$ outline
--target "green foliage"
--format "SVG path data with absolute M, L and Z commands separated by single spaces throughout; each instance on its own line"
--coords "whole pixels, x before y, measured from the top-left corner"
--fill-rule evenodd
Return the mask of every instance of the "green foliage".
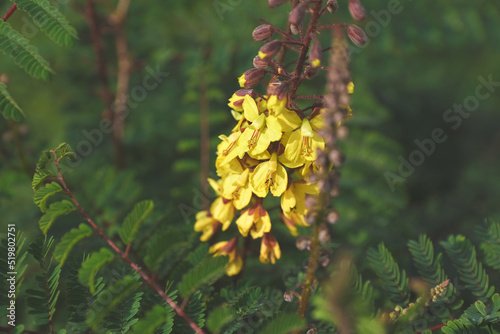
M 382 282 L 384 288 L 387 292 L 390 300 L 393 304 L 403 306 L 409 304 L 410 295 L 408 285 L 409 281 L 404 270 L 401 272 L 398 265 L 389 251 L 383 244 L 379 244 L 378 250 L 371 248 L 367 254 L 367 260 L 370 265 Z
M 128 301 L 131 301 L 130 297 L 135 300 L 124 311 L 126 314 L 123 325 L 125 327 L 134 323 L 136 319 L 132 319 L 137 312 L 138 305 L 137 300 L 140 296 L 136 291 L 141 284 L 138 280 L 138 277 L 127 275 L 122 279 L 117 281 L 106 287 L 97 295 L 97 299 L 91 306 L 86 316 L 89 327 L 95 330 L 103 325 L 102 324 L 105 317 L 110 316 L 115 319 L 117 318 L 113 316 L 113 310 Z
M 45 213 L 40 219 L 39 226 L 43 233 L 46 234 L 54 221 L 59 217 L 70 213 L 76 211 L 76 206 L 71 202 L 67 200 L 61 200 L 63 201 L 52 203 Z
M 182 278 L 178 285 L 179 292 L 182 297 L 187 297 L 189 296 L 202 286 L 212 284 L 224 275 L 225 271 L 225 266 L 228 260 L 224 257 L 207 257 L 192 269 L 187 272 Z
M 147 217 L 150 214 L 154 207 L 154 203 L 148 200 L 147 201 L 143 201 L 136 204 L 132 212 L 126 217 L 122 227 L 119 233 L 122 240 L 127 245 L 131 243 L 136 235 L 139 229 L 141 224 Z
M 489 222 L 482 226 L 478 226 L 477 232 L 483 241 L 480 246 L 485 256 L 485 263 L 489 266 L 497 270 L 500 270 L 500 224 L 497 222 Z
M 58 288 L 61 271 L 61 266 L 57 265 L 52 269 L 49 253 L 52 247 L 53 241 L 52 237 L 49 238 L 45 237 L 43 242 L 31 243 L 29 251 L 39 263 L 43 272 L 36 276 L 35 280 L 38 284 L 38 287 L 34 289 L 27 289 L 25 293 L 29 296 L 26 299 L 28 305 L 30 309 L 29 313 L 33 316 L 33 323 L 42 325 L 46 325 L 52 322 L 60 292 Z
M 46 184 L 44 187 L 42 187 L 36 190 L 34 196 L 34 200 L 35 204 L 39 207 L 42 212 L 46 212 L 46 203 L 48 199 L 49 198 L 54 195 L 63 191 L 62 187 L 58 183 L 54 182 Z
M 288 314 L 284 314 L 279 316 L 271 321 L 260 333 L 267 334 L 283 334 L 290 333 L 291 331 L 303 329 L 305 326 L 305 321 L 299 317 L 297 313 L 292 313 Z
M 54 7 L 46 0 L 17 0 L 18 7 L 30 15 L 37 26 L 52 40 L 61 46 L 72 47 L 77 36 L 76 30 L 71 26 L 66 18 L 62 15 L 58 9 Z
M 54 258 L 59 262 L 61 266 L 63 265 L 73 247 L 81 240 L 93 234 L 93 229 L 86 224 L 81 223 L 78 228 L 72 229 L 62 237 L 60 242 L 56 246 L 54 250 Z
M 458 272 L 462 281 L 466 284 L 466 286 L 475 296 L 484 301 L 492 296 L 495 290 L 495 286 L 489 286 L 489 277 L 484 269 L 482 264 L 477 260 L 475 247 L 462 235 L 453 235 L 448 237 L 447 241 L 443 241 L 440 243 L 446 251 L 454 266 Z
M 0 109 L 3 115 L 7 119 L 11 119 L 17 122 L 19 122 L 23 119 L 24 115 L 23 111 L 21 109 L 13 99 L 10 95 L 5 84 L 0 83 Z
M 28 40 L 11 27 L 9 23 L 0 20 L 0 51 L 11 57 L 18 66 L 24 69 L 27 73 L 35 78 L 40 78 L 47 81 L 50 80 L 51 74 L 53 72 L 50 67 L 48 62 L 40 55 L 38 49 L 34 46 L 30 44 Z
M 100 268 L 106 264 L 114 260 L 114 255 L 108 248 L 104 247 L 97 252 L 93 252 L 88 258 L 84 260 L 78 273 L 78 279 L 81 284 L 90 288 L 91 294 L 94 294 L 96 289 L 95 282 L 95 277 Z

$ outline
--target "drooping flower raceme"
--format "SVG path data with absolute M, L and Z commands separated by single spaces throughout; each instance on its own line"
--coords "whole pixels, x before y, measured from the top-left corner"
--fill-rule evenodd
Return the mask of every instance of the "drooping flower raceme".
M 321 134 L 324 122 L 321 98 L 317 105 L 301 110 L 291 98 L 289 91 L 293 79 L 272 59 L 283 44 L 279 42 L 269 42 L 260 52 L 253 64 L 260 67 L 245 72 L 238 80 L 242 89 L 235 92 L 228 102 L 232 115 L 237 122 L 230 134 L 219 136 L 221 141 L 217 148 L 216 170 L 219 180 L 208 179 L 217 196 L 208 210 L 199 212 L 196 217 L 195 231 L 203 233 L 199 239 L 213 243 L 209 251 L 215 256 L 224 255 L 230 257 L 225 271 L 229 275 L 237 275 L 244 265 L 246 252 L 239 251 L 239 237 L 260 240 L 260 262 L 265 263 L 275 263 L 281 256 L 281 249 L 273 231 L 278 224 L 282 223 L 294 237 L 299 235 L 298 227 L 307 227 L 308 208 L 306 204 L 306 196 L 318 196 L 320 187 L 315 183 L 311 183 L 308 176 L 320 169 L 317 151 L 325 149 L 325 141 Z M 270 81 L 266 95 L 260 95 L 251 88 L 263 79 L 268 71 L 265 70 L 266 64 L 277 72 Z M 218 232 L 233 233 L 229 240 L 216 242 L 212 240 Z M 281 205 L 265 208 L 269 197 L 280 198 Z M 313 54 L 311 59 L 316 72 L 319 67 L 320 61 L 318 55 Z M 314 52 L 318 53 L 322 50 L 319 45 L 315 45 Z M 274 32 L 266 26 L 266 36 Z M 352 94 L 353 84 L 349 82 L 348 89 Z M 275 221 L 270 217 L 281 217 L 281 221 Z M 282 73 L 284 81 L 277 79 Z M 350 111 L 349 106 L 341 106 Z

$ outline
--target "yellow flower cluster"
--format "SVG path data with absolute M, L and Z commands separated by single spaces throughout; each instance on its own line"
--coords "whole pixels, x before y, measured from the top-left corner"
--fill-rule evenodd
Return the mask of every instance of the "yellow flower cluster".
M 315 165 L 317 149 L 324 149 L 324 141 L 317 132 L 324 125 L 321 113 L 317 112 L 310 115 L 300 117 L 296 112 L 286 108 L 286 98 L 279 100 L 276 95 L 266 96 L 257 96 L 253 90 L 240 90 L 232 96 L 229 103 L 234 117 L 238 122 L 229 136 L 220 136 L 221 142 L 218 146 L 216 165 L 219 180 L 208 179 L 217 196 L 209 210 L 197 213 L 195 231 L 203 232 L 201 240 L 206 241 L 220 228 L 224 231 L 230 227 L 237 210 L 242 210 L 235 222 L 240 234 L 245 237 L 249 235 L 254 239 L 262 238 L 260 256 L 260 261 L 264 263 L 273 262 L 281 256 L 279 244 L 271 233 L 272 226 L 269 214 L 263 206 L 263 199 L 270 194 L 275 197 L 281 197 L 281 217 L 292 235 L 298 235 L 296 225 L 307 226 L 305 219 L 307 212 L 305 201 L 306 194 L 318 195 L 318 185 L 307 182 L 307 176 L 318 167 Z M 241 270 L 242 259 L 237 250 L 237 237 L 232 240 L 216 243 L 209 250 L 215 255 L 229 255 L 229 262 L 226 269 L 228 275 L 235 275 Z

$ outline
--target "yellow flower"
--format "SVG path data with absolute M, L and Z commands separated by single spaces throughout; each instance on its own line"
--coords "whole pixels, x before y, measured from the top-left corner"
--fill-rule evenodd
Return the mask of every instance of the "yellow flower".
M 351 81 L 350 81 L 347 86 L 348 94 L 353 94 L 354 90 L 354 83 Z
M 215 254 L 212 256 L 229 256 L 229 260 L 226 266 L 226 275 L 231 276 L 238 274 L 241 270 L 243 262 L 241 256 L 237 252 L 237 238 L 235 237 L 229 241 L 225 241 L 219 242 L 210 247 L 209 252 L 211 254 Z
M 239 155 L 241 159 L 246 151 L 252 156 L 258 155 L 266 151 L 272 141 L 279 141 L 282 135 L 281 127 L 276 117 L 272 116 L 267 116 L 263 113 L 259 114 L 259 110 L 255 101 L 255 100 L 248 95 L 246 95 L 243 103 L 244 115 L 245 119 L 251 124 L 244 130 L 238 141 Z
M 284 212 L 288 212 L 295 208 L 298 213 L 303 214 L 306 212 L 305 201 L 306 194 L 315 195 L 319 195 L 319 189 L 317 184 L 313 184 L 302 181 L 292 181 L 289 187 L 284 193 L 281 198 L 281 207 Z
M 237 220 L 236 223 L 241 234 L 246 237 L 250 231 L 250 233 L 253 239 L 256 239 L 263 236 L 267 232 L 271 231 L 271 223 L 270 218 L 266 210 L 259 204 L 243 211 L 240 216 Z
M 281 100 L 278 99 L 278 95 L 270 95 L 267 101 L 267 107 L 270 113 L 276 116 L 280 115 L 285 108 L 286 106 L 287 101 L 287 97 L 286 96 Z
M 298 234 L 296 226 L 309 226 L 306 222 L 303 214 L 298 214 L 295 209 L 290 210 L 292 211 L 282 213 L 281 216 L 283 221 L 285 225 L 293 236 L 298 236 Z
M 219 136 L 221 142 L 217 148 L 217 152 L 218 158 L 217 156 L 216 166 L 217 170 L 224 168 L 222 166 L 230 162 L 238 156 L 238 141 L 241 135 L 241 132 L 233 132 L 228 138 L 224 135 Z
M 273 153 L 269 161 L 262 162 L 254 170 L 250 178 L 250 182 L 253 192 L 260 197 L 266 197 L 270 189 L 273 196 L 280 197 L 285 191 L 288 184 L 288 176 L 285 169 L 277 160 L 277 154 Z
M 304 118 L 300 129 L 293 132 L 292 133 L 285 144 L 285 149 L 284 156 L 289 163 L 288 166 L 283 159 L 283 163 L 288 167 L 293 168 L 297 167 L 296 164 L 302 164 L 306 161 L 315 161 L 317 156 L 316 151 L 319 149 L 324 149 L 324 141 L 318 133 L 314 131 L 308 119 Z
M 233 200 L 233 204 L 236 209 L 240 210 L 247 206 L 251 199 L 252 194 L 252 190 L 250 186 L 249 177 L 250 169 L 246 169 L 240 174 L 234 174 L 227 176 L 224 180 L 224 191 L 223 195 L 225 198 L 229 198 Z
M 196 216 L 196 222 L 193 229 L 197 232 L 204 232 L 200 238 L 201 241 L 207 241 L 221 225 L 220 222 L 213 218 L 209 212 L 205 210 L 206 211 L 200 211 Z
M 225 231 L 230 225 L 234 216 L 235 210 L 232 201 L 219 196 L 212 204 L 210 208 L 210 212 L 215 219 L 219 221 L 222 225 L 222 230 Z
M 259 258 L 262 263 L 268 263 L 270 262 L 275 265 L 276 259 L 280 259 L 281 255 L 281 251 L 278 243 L 275 237 L 270 233 L 265 233 L 262 239 L 260 253 L 260 258 Z

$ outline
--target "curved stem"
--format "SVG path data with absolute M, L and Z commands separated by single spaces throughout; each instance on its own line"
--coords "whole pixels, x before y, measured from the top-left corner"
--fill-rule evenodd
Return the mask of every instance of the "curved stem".
M 177 314 L 184 319 L 193 330 L 198 334 L 203 334 L 205 333 L 173 300 L 168 297 L 158 283 L 147 274 L 134 262 L 130 259 L 127 253 L 121 250 L 89 216 L 73 195 L 71 191 L 68 187 L 62 175 L 60 168 L 60 163 L 61 157 L 58 157 L 56 150 L 51 150 L 55 157 L 54 161 L 57 169 L 57 177 L 64 189 L 67 195 L 73 202 L 77 208 L 81 216 L 88 222 L 101 238 L 105 240 L 109 245 L 123 260 L 129 264 L 131 268 L 139 274 L 151 288 L 153 288 L 156 292 L 168 305 L 172 307 Z

